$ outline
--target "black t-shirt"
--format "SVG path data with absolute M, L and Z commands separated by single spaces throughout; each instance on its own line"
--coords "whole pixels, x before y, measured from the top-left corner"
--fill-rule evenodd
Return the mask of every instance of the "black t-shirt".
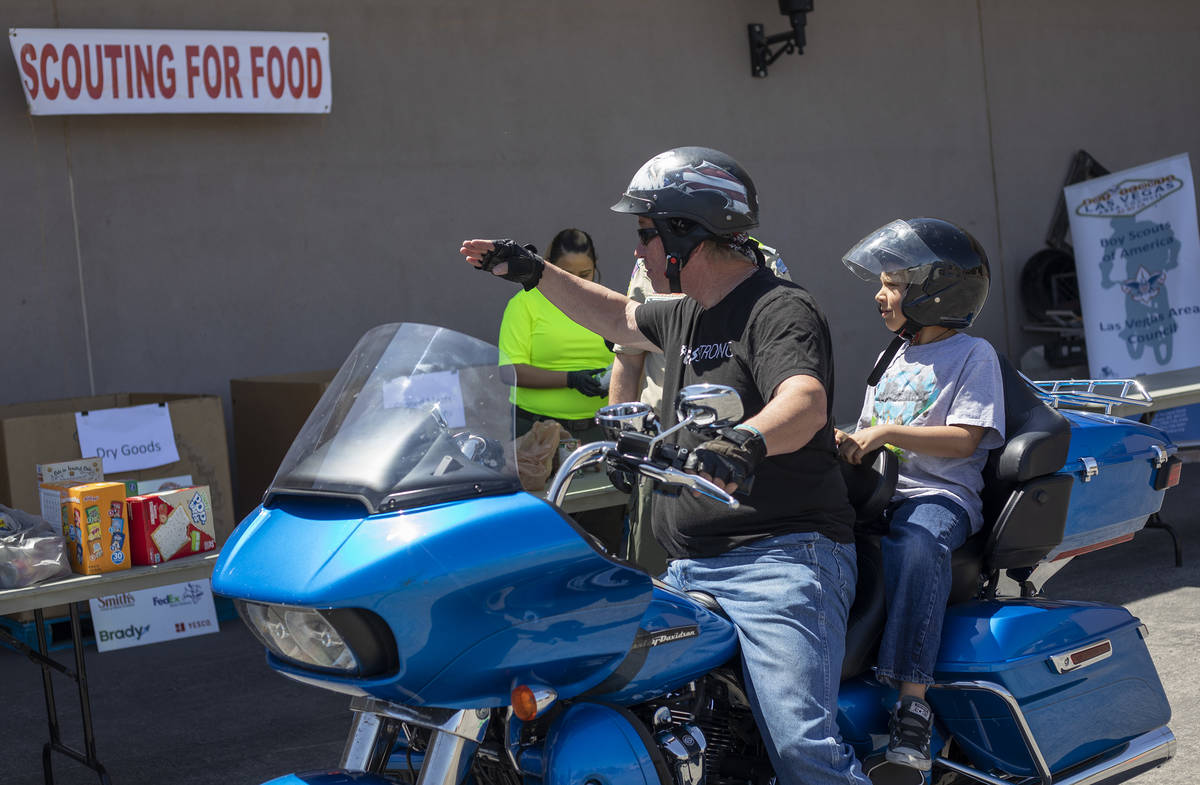
M 677 497 L 656 496 L 653 534 L 672 558 L 714 556 L 754 540 L 795 532 L 816 531 L 838 542 L 853 542 L 853 513 L 849 505 L 834 443 L 831 410 L 833 395 L 833 363 L 828 325 L 809 293 L 761 268 L 710 309 L 687 297 L 648 302 L 637 309 L 637 324 L 642 333 L 664 352 L 666 365 L 661 416 L 665 425 L 675 424 L 674 402 L 680 387 L 699 382 L 729 385 L 740 393 L 747 420 L 762 409 L 780 383 L 795 375 L 811 375 L 824 385 L 828 402 L 826 423 L 804 447 L 792 453 L 770 456 L 757 468 L 751 495 L 738 494 L 741 507 L 736 511 L 705 497 L 695 498 L 686 490 Z M 674 436 L 681 445 L 692 448 L 706 440 L 686 428 Z

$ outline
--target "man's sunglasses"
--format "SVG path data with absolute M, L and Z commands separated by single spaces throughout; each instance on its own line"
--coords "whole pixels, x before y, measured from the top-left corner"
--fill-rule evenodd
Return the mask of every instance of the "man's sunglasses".
M 646 227 L 644 228 L 638 228 L 637 233 L 640 241 L 643 246 L 648 246 L 650 242 L 660 235 L 657 229 L 652 227 Z

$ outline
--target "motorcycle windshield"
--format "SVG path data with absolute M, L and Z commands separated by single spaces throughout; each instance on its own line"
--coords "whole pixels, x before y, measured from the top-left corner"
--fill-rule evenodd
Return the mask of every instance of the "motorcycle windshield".
M 375 327 L 362 337 L 314 409 L 286 455 L 267 495 L 294 494 L 346 497 L 360 500 L 371 513 L 425 505 L 451 500 L 520 491 L 514 443 L 514 407 L 510 400 L 511 373 L 501 372 L 497 347 L 445 328 L 401 322 Z

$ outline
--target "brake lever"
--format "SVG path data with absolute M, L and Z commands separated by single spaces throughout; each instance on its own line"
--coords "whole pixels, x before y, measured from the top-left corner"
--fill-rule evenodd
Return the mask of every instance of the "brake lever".
M 688 473 L 667 467 L 660 467 L 647 463 L 642 463 L 639 467 L 639 472 L 657 481 L 669 484 L 682 486 L 700 493 L 722 503 L 735 510 L 740 507 L 740 502 L 731 495 L 713 483 L 697 475 Z

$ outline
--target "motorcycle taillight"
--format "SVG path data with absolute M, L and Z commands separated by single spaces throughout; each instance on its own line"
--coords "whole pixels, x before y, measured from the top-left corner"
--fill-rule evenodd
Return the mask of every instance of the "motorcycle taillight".
M 1154 477 L 1153 486 L 1154 490 L 1164 490 L 1175 486 L 1179 484 L 1181 476 L 1182 462 L 1178 456 L 1171 456 L 1163 465 L 1156 470 Z

